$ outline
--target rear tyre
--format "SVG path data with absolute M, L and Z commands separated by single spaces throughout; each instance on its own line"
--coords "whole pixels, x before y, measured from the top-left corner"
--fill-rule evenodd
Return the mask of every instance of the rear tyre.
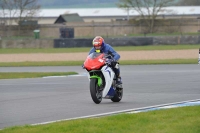
M 99 90 L 99 87 L 97 83 L 98 80 L 96 78 L 92 78 L 91 80 L 90 78 L 90 93 L 93 100 L 96 104 L 99 104 L 102 100 L 102 91 Z
M 116 102 L 120 102 L 122 98 L 123 94 L 123 88 L 116 88 L 114 96 L 111 100 L 111 101 Z

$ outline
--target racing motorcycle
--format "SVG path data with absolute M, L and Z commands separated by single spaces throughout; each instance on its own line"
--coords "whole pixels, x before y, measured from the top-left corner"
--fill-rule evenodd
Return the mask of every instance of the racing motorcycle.
M 94 52 L 87 56 L 87 57 L 83 65 L 83 66 L 88 72 L 88 78 L 90 82 L 90 92 L 92 99 L 95 102 L 93 103 L 99 104 L 102 100 L 102 98 L 109 99 L 114 102 L 118 102 L 122 99 L 123 93 L 123 88 L 119 88 L 116 86 L 116 82 L 117 78 L 112 68 L 106 63 L 106 59 L 108 58 L 112 58 L 112 56 L 104 53 L 100 53 Z

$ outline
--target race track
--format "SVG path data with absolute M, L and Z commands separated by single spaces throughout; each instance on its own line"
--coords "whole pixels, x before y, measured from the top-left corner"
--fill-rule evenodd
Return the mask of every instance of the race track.
M 32 124 L 71 118 L 105 113 L 131 109 L 176 102 L 191 100 L 196 99 L 200 99 L 200 65 L 128 65 L 126 66 L 121 66 L 121 74 L 123 79 L 124 95 L 122 101 L 118 103 L 114 103 L 107 99 L 103 99 L 102 103 L 98 105 L 94 104 L 90 96 L 89 87 L 89 82 L 84 70 L 80 66 L 72 67 L 16 67 L 12 68 L 8 67 L 1 67 L 0 72 L 10 72 L 33 71 L 37 72 L 58 71 L 75 71 L 80 73 L 80 76 L 74 76 L 51 78 L 18 79 L 0 80 L 0 129 L 7 127 L 18 125 Z

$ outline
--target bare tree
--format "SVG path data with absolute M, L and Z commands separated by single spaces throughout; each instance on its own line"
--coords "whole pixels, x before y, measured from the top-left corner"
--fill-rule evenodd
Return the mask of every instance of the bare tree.
M 11 31 L 10 27 L 13 23 L 13 19 L 15 16 L 17 12 L 17 8 L 15 2 L 12 0 L 1 0 L 0 2 L 1 14 L 0 12 L 1 16 L 2 21 L 3 19 L 4 26 L 5 24 L 8 28 L 7 36 L 10 36 L 10 29 Z
M 26 19 L 31 18 L 36 15 L 39 11 L 40 7 L 41 6 L 37 4 L 37 1 L 39 0 L 14 0 L 16 4 L 16 6 L 17 6 L 19 10 L 18 14 L 18 18 L 19 20 L 17 21 L 21 21 Z
M 153 33 L 155 24 L 155 21 L 159 13 L 163 8 L 167 6 L 171 3 L 175 1 L 173 0 L 119 0 L 120 4 L 119 2 L 118 7 L 123 8 L 131 8 L 140 14 L 141 17 L 144 21 L 148 27 L 147 33 L 148 32 Z
M 14 0 L 18 8 L 19 12 L 18 11 L 18 16 L 16 20 L 16 22 L 17 22 L 19 26 L 18 27 L 18 33 L 19 35 L 21 31 L 21 27 L 23 23 L 24 22 L 32 19 L 32 17 L 36 16 L 39 11 L 40 7 L 40 6 L 37 2 L 39 1 L 37 0 Z
M 25 20 L 29 20 L 33 17 L 39 12 L 40 6 L 37 2 L 39 1 L 37 0 L 1 0 L 0 2 L 0 6 L 2 9 L 0 14 L 2 14 L 3 18 L 5 18 L 6 21 L 7 19 L 6 26 L 7 24 L 10 28 L 10 25 L 12 25 L 14 19 L 18 26 L 19 32 L 23 21 Z

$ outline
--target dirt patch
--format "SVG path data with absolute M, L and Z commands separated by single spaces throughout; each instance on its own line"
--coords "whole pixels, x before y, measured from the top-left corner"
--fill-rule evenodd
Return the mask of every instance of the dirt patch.
M 198 53 L 199 51 L 195 49 L 196 50 L 164 50 L 146 51 L 119 51 L 119 53 L 121 56 L 120 60 L 147 60 L 166 59 L 191 59 L 198 58 Z M 86 57 L 89 54 L 86 52 L 82 52 L 84 53 L 42 53 L 24 54 L 0 54 L 0 62 L 23 62 L 28 61 L 33 62 L 38 61 L 84 61 Z

